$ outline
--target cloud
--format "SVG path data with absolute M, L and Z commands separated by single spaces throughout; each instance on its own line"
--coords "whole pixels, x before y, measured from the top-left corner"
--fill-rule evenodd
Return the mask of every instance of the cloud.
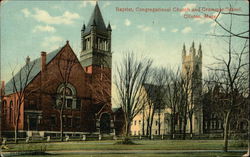
M 30 12 L 27 8 L 25 8 L 20 11 L 23 13 L 25 17 L 29 17 L 31 13 Z
M 54 27 L 48 25 L 44 26 L 38 25 L 33 29 L 33 32 L 55 32 L 56 31 Z
M 124 23 L 126 26 L 130 26 L 131 25 L 131 21 L 127 19 L 126 18 Z
M 56 5 L 55 5 L 50 8 L 54 9 L 61 9 L 61 7 Z
M 60 44 L 63 40 L 63 38 L 59 36 L 52 36 L 50 37 L 45 37 L 42 43 L 41 42 L 41 46 L 45 48 L 49 51 L 53 50 L 58 48 Z
M 112 4 L 108 1 L 104 3 L 103 8 L 105 8 L 111 5 Z
M 170 31 L 174 33 L 178 32 L 178 29 L 177 28 L 173 29 Z
M 112 30 L 114 30 L 118 27 L 116 25 L 111 25 Z
M 165 32 L 163 31 L 165 31 L 165 27 L 161 27 L 161 31 Z
M 70 12 L 69 11 L 65 11 L 62 16 L 51 16 L 47 11 L 39 9 L 40 8 L 34 8 L 35 13 L 33 14 L 32 15 L 28 9 L 23 9 L 22 12 L 24 13 L 25 17 L 29 17 L 30 16 L 36 20 L 36 21 L 41 22 L 48 24 L 73 24 L 75 19 L 76 19 L 80 18 L 79 14 Z
M 182 33 L 186 34 L 187 33 L 191 32 L 192 30 L 192 28 L 190 27 L 185 27 L 182 31 Z
M 187 10 L 187 8 L 191 10 L 192 9 L 196 7 L 198 5 L 193 3 L 188 3 L 182 8 L 185 9 L 186 8 Z M 179 13 L 181 14 L 182 15 L 183 15 L 187 12 L 184 11 Z
M 92 0 L 90 1 L 83 1 L 80 5 L 81 8 L 85 8 L 88 4 L 94 6 L 96 5 L 97 0 Z
M 152 30 L 152 28 L 148 26 L 140 25 L 138 25 L 137 28 L 145 32 Z

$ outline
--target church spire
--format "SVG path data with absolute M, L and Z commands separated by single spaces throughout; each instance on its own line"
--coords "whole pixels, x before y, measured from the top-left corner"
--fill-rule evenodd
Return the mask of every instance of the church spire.
M 183 45 L 182 55 L 185 56 L 186 56 L 186 52 L 185 43 Z
M 109 23 L 107 27 L 108 32 L 109 31 L 113 31 L 112 30 L 110 23 Z
M 102 31 L 106 31 L 106 26 L 101 13 L 98 3 L 96 3 L 94 10 L 92 13 L 91 17 L 84 32 L 85 33 L 89 33 L 91 30 L 92 26 L 96 26 L 96 29 Z
M 196 55 L 195 48 L 195 44 L 193 40 L 192 45 L 190 48 L 190 54 L 194 56 Z
M 198 53 L 199 57 L 202 57 L 202 51 L 201 42 L 199 45 Z

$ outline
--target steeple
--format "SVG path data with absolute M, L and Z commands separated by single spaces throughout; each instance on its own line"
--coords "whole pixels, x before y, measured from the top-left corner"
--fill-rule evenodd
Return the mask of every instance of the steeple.
M 185 43 L 183 45 L 182 55 L 183 57 L 186 56 L 186 52 Z
M 194 56 L 196 55 L 195 49 L 195 45 L 193 40 L 192 45 L 190 48 L 190 54 Z
M 87 26 L 83 25 L 83 27 L 81 31 L 82 46 L 82 50 L 80 54 L 80 58 L 81 64 L 85 69 L 92 69 L 90 68 L 86 68 L 91 66 L 102 67 L 106 67 L 111 68 L 112 59 L 111 48 L 111 37 L 112 31 L 110 23 L 106 26 L 104 21 L 99 7 L 97 3 L 92 13 L 89 21 L 88 22 Z
M 96 26 L 96 28 L 97 30 L 106 31 L 106 26 L 103 19 L 98 3 L 96 3 L 96 5 L 90 19 L 84 32 L 84 34 L 89 33 L 91 30 L 92 26 Z
M 202 57 L 202 51 L 201 42 L 199 45 L 198 53 L 199 57 Z
M 110 23 L 109 23 L 107 27 L 108 32 L 109 31 L 112 31 Z

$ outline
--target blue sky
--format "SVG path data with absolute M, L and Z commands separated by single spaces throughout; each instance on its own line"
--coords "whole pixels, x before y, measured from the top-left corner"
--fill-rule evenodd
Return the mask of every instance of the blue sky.
M 196 8 L 200 7 L 213 8 L 222 8 L 229 7 L 230 2 L 234 8 L 241 8 L 239 12 L 248 13 L 248 2 L 245 0 L 240 1 L 98 1 L 106 26 L 109 21 L 113 29 L 112 37 L 113 64 L 119 61 L 123 53 L 128 51 L 132 51 L 139 55 L 143 55 L 153 58 L 155 66 L 162 65 L 176 68 L 181 65 L 181 54 L 183 43 L 185 43 L 188 50 L 193 40 L 198 48 L 198 43 L 202 43 L 204 68 L 214 62 L 213 56 L 220 56 L 225 49 L 225 43 L 217 38 L 207 35 L 210 34 L 223 34 L 223 32 L 211 19 L 205 18 L 184 18 L 184 14 L 197 15 L 203 15 L 203 13 L 197 12 L 174 12 L 173 8 Z M 95 1 L 13 1 L 9 0 L 1 4 L 1 68 L 2 80 L 8 81 L 11 77 L 11 73 L 13 69 L 17 70 L 24 64 L 26 56 L 30 56 L 31 60 L 39 57 L 41 51 L 49 52 L 64 45 L 68 39 L 73 49 L 78 56 L 81 48 L 80 37 L 80 31 L 83 23 L 87 24 L 95 5 Z M 170 12 L 117 12 L 116 7 L 121 8 L 171 8 Z M 249 27 L 248 18 L 235 21 L 235 31 L 244 30 Z M 226 24 L 229 19 L 225 16 L 221 16 L 220 20 Z M 208 11 L 204 13 L 211 15 L 216 15 L 215 11 Z M 243 43 L 240 40 L 236 43 Z

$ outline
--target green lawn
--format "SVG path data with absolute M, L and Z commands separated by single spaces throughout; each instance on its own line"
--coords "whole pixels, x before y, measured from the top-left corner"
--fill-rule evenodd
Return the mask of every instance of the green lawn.
M 241 153 L 207 153 L 193 153 L 185 154 L 182 153 L 178 154 L 123 154 L 104 154 L 90 155 L 80 154 L 74 155 L 70 154 L 66 155 L 48 155 L 47 157 L 81 157 L 132 157 L 130 156 L 137 157 L 238 157 L 244 155 Z M 30 156 L 21 156 L 24 157 L 32 157 Z M 35 156 L 38 157 L 45 157 L 43 156 Z
M 16 151 L 39 150 L 54 151 L 59 150 L 221 150 L 223 147 L 223 140 L 151 140 L 134 141 L 138 144 L 134 145 L 119 145 L 114 143 L 117 141 L 113 141 L 109 140 L 111 141 L 91 141 L 73 142 L 69 142 L 47 143 L 42 143 L 20 144 L 12 144 L 8 145 L 9 149 L 3 151 Z M 246 149 L 245 145 L 244 147 L 243 147 L 235 145 L 235 141 L 229 141 L 229 150 L 232 149 Z

